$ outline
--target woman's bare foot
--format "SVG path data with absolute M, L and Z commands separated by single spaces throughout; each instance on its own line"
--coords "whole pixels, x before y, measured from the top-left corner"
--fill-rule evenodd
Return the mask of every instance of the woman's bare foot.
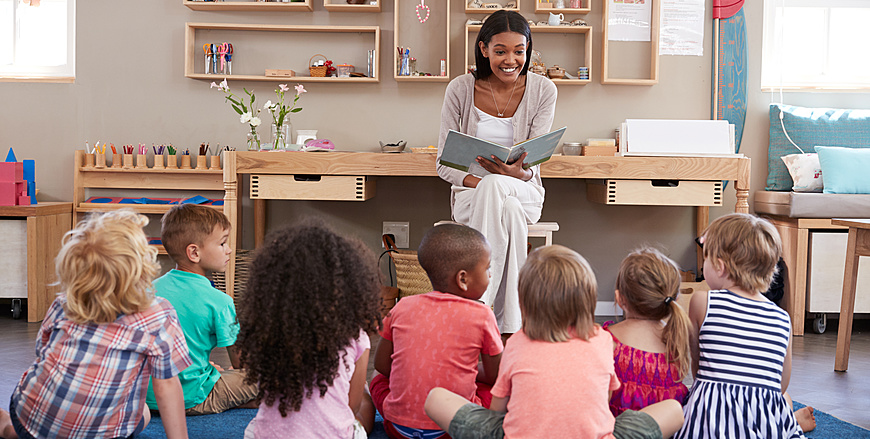
M 803 432 L 808 432 L 813 430 L 816 426 L 816 422 L 813 407 L 807 406 L 794 411 L 795 417 Z
M 11 418 L 8 412 L 0 408 L 0 435 L 5 439 L 18 439 L 18 436 L 13 427 L 11 422 Z

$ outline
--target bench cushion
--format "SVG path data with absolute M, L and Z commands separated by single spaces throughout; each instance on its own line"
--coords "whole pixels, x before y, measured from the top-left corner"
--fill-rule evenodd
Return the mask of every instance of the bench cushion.
M 754 201 L 754 209 L 756 213 L 777 215 L 795 218 L 870 218 L 870 195 L 864 194 L 832 194 L 789 192 L 756 191 Z
M 856 148 L 870 148 L 870 110 L 856 110 L 821 108 L 809 108 L 777 104 L 771 104 L 769 110 L 769 142 L 767 191 L 791 191 L 793 182 L 781 157 L 802 152 L 790 142 L 783 131 L 783 124 L 790 138 L 807 153 L 813 153 L 815 146 L 838 146 Z M 781 123 L 780 112 L 783 118 Z

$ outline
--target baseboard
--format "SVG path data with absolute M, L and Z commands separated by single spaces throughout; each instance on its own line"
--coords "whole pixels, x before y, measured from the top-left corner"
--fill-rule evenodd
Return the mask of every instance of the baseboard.
M 623 312 L 621 308 L 618 307 L 614 301 L 598 301 L 596 305 L 595 312 L 595 316 L 622 316 Z

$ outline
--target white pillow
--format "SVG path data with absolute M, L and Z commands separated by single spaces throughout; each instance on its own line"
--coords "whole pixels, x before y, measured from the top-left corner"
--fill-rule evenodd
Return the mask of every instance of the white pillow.
M 824 187 L 821 168 L 818 154 L 814 153 L 807 153 L 805 154 L 794 154 L 782 156 L 781 158 L 788 169 L 794 183 L 792 190 L 796 192 L 822 192 Z

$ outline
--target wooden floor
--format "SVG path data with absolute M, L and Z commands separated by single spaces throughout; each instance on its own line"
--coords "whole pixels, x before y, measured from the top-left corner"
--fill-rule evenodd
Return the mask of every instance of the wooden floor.
M 791 382 L 788 390 L 794 400 L 812 406 L 848 422 L 870 429 L 870 320 L 856 320 L 852 338 L 849 371 L 845 373 L 833 372 L 833 365 L 836 343 L 837 320 L 828 320 L 828 331 L 822 335 L 809 333 L 802 337 L 795 337 L 793 344 L 793 364 Z M 39 323 L 27 323 L 23 320 L 13 320 L 7 306 L 0 305 L 0 407 L 7 410 L 10 395 L 25 369 L 30 365 L 34 357 L 34 341 L 39 327 Z M 222 364 L 223 357 L 218 356 L 214 359 Z M 377 342 L 375 336 L 372 341 L 375 347 Z

